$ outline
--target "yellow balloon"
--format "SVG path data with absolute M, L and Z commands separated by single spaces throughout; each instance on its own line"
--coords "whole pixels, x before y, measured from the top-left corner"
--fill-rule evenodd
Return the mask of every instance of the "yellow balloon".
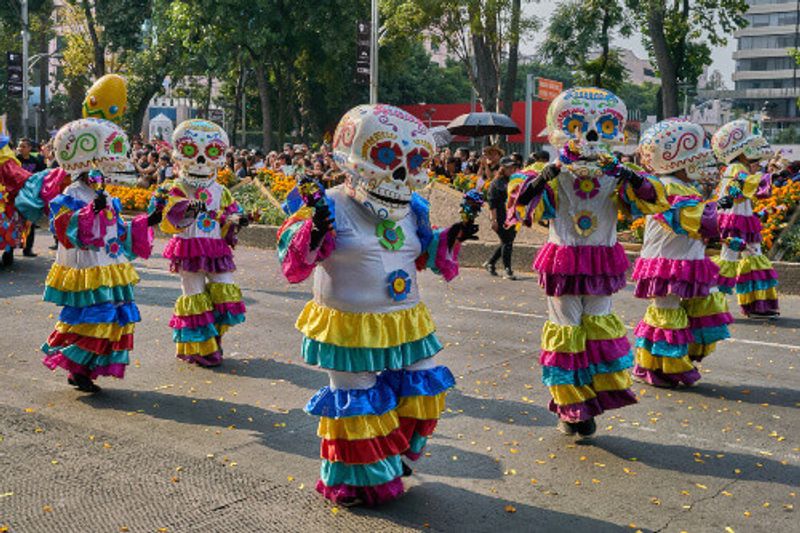
M 83 109 L 82 113 L 84 118 L 99 118 L 117 122 L 127 110 L 127 91 L 125 79 L 116 74 L 107 74 L 98 79 L 87 92 L 87 95 L 83 103 Z

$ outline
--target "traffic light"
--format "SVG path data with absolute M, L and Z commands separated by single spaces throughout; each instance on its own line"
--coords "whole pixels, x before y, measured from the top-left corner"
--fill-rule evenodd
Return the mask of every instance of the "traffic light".
M 23 92 L 23 75 L 22 54 L 16 52 L 8 51 L 7 54 L 7 79 L 6 81 L 7 95 L 11 97 L 21 97 Z

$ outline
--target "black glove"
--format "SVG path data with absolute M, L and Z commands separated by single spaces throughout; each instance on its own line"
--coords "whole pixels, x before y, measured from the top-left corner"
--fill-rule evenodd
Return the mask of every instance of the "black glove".
M 333 229 L 333 219 L 330 210 L 327 205 L 323 203 L 315 207 L 314 213 L 312 217 L 312 226 L 310 242 L 310 247 L 313 251 L 318 248 L 326 234 Z
M 193 218 L 197 216 L 200 212 L 205 211 L 205 202 L 198 200 L 191 200 L 185 212 L 185 218 Z
M 448 231 L 447 240 L 448 248 L 452 249 L 456 241 L 463 242 L 467 240 L 478 240 L 477 234 L 479 229 L 479 225 L 472 223 L 459 222 L 452 225 Z
M 107 199 L 104 193 L 98 192 L 93 202 L 93 209 L 94 213 L 99 213 L 107 207 Z
M 638 189 L 642 185 L 644 178 L 637 173 L 627 167 L 621 166 L 617 175 L 617 182 L 627 181 L 634 189 Z
M 718 209 L 726 209 L 724 210 L 730 209 L 733 205 L 733 200 L 731 196 L 727 195 L 718 199 L 717 204 Z
M 150 213 L 147 217 L 147 226 L 152 227 L 158 225 L 162 221 L 163 217 L 163 212 L 161 209 L 157 209 Z
M 526 190 L 521 193 L 518 197 L 517 202 L 520 205 L 528 205 L 534 198 L 542 193 L 547 182 L 552 179 L 558 176 L 560 172 L 560 167 L 554 164 L 548 164 L 539 175 L 538 180 L 529 185 Z

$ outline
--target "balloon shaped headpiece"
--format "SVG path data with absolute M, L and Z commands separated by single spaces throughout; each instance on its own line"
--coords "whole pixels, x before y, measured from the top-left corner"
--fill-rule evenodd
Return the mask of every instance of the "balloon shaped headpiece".
M 99 118 L 119 122 L 127 109 L 127 91 L 125 79 L 116 74 L 107 74 L 98 79 L 89 89 L 83 103 L 82 114 L 84 118 Z

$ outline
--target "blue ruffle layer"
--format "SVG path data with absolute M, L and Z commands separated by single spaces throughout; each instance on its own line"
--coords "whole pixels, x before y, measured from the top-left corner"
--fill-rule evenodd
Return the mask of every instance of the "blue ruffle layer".
M 688 345 L 674 345 L 664 341 L 658 341 L 654 342 L 645 338 L 641 337 L 636 340 L 635 346 L 647 349 L 652 355 L 660 357 L 666 357 L 679 358 L 688 354 Z
M 117 305 L 110 303 L 100 304 L 82 308 L 67 306 L 63 308 L 60 314 L 59 320 L 68 324 L 99 323 L 115 323 L 121 326 L 131 323 L 139 322 L 141 319 L 137 306 L 132 301 L 121 305 Z
M 744 294 L 760 290 L 767 290 L 778 285 L 778 279 L 770 279 L 768 280 L 753 280 L 737 283 L 735 287 L 737 294 Z
M 374 463 L 361 465 L 351 465 L 341 462 L 331 462 L 323 459 L 320 471 L 320 476 L 323 483 L 328 486 L 344 484 L 354 486 L 373 486 L 385 484 L 401 476 L 402 472 L 402 463 L 399 456 L 395 455 Z
M 192 343 L 197 343 L 204 342 L 215 337 L 219 334 L 216 328 L 212 323 L 198 328 L 189 328 L 173 329 L 173 335 L 172 333 L 173 342 Z
M 697 329 L 692 330 L 695 339 L 695 343 L 702 344 L 709 344 L 723 340 L 724 340 L 730 337 L 729 327 L 726 325 L 717 326 Z
M 349 372 L 380 372 L 386 369 L 398 370 L 435 355 L 442 349 L 442 345 L 433 332 L 427 336 L 419 340 L 388 348 L 347 348 L 319 342 L 304 336 L 302 348 L 302 355 L 306 363 L 328 369 Z
M 631 351 L 628 354 L 611 362 L 607 362 L 598 364 L 592 364 L 585 368 L 575 370 L 563 369 L 558 367 L 544 366 L 542 380 L 545 386 L 570 385 L 582 386 L 591 384 L 595 375 L 617 372 L 624 370 L 633 366 L 634 359 Z
M 389 370 L 382 373 L 379 378 L 388 384 L 399 398 L 411 396 L 435 396 L 455 386 L 455 380 L 450 370 L 445 366 L 439 366 L 428 369 L 412 371 L 406 370 Z
M 394 391 L 384 380 L 378 379 L 377 383 L 372 387 L 368 389 L 333 390 L 327 386 L 319 390 L 309 401 L 305 408 L 306 412 L 312 415 L 333 418 L 339 418 L 369 415 L 381 415 L 396 408 L 398 402 Z
M 107 366 L 113 364 L 129 364 L 129 350 L 114 351 L 107 355 L 99 355 L 81 348 L 75 345 L 59 347 L 53 347 L 46 343 L 41 346 L 42 352 L 49 356 L 60 352 L 69 359 L 74 362 L 92 369 Z
M 62 291 L 49 286 L 45 288 L 43 300 L 61 306 L 67 306 L 81 308 L 108 303 L 125 303 L 134 301 L 134 285 L 127 285 L 111 287 L 99 287 L 98 289 L 74 292 Z

